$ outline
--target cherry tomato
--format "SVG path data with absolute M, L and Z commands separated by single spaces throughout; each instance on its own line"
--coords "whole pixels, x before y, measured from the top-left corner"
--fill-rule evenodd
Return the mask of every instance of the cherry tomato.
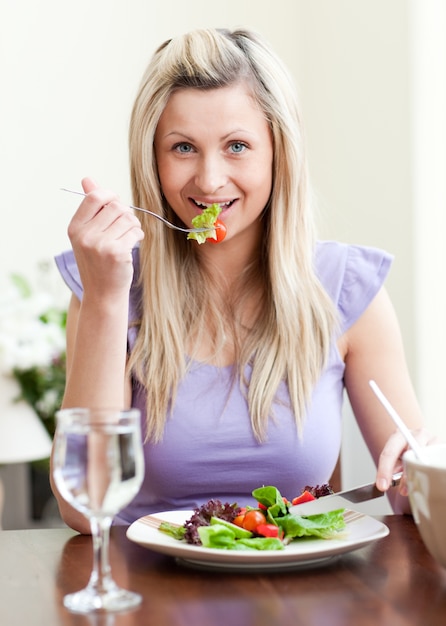
M 215 244 L 216 243 L 220 243 L 226 236 L 227 230 L 225 224 L 221 221 L 217 219 L 215 222 L 215 227 L 216 239 L 212 238 L 212 237 L 206 240 L 208 241 Z
M 243 522 L 243 528 L 252 532 L 256 532 L 256 527 L 260 524 L 266 524 L 266 517 L 261 511 L 253 509 L 246 512 Z
M 255 533 L 265 537 L 281 538 L 282 540 L 283 536 L 283 530 L 274 524 L 270 523 L 260 524 L 256 527 Z
M 293 505 L 297 505 L 301 503 L 311 501 L 316 499 L 310 492 L 306 491 L 304 491 L 301 495 L 293 499 L 292 502 Z
M 239 514 L 236 516 L 232 522 L 233 523 L 238 526 L 243 528 L 243 522 L 245 517 L 246 511 L 246 507 L 241 507 L 240 510 Z

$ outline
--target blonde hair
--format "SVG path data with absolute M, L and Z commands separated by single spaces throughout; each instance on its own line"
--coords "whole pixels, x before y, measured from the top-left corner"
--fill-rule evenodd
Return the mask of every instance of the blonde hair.
M 187 370 L 186 346 L 210 323 L 216 337 L 230 333 L 236 350 L 234 373 L 247 397 L 254 432 L 259 441 L 264 440 L 279 384 L 286 382 L 297 426 L 301 426 L 313 389 L 327 358 L 336 322 L 335 307 L 314 273 L 314 230 L 302 129 L 296 94 L 291 78 L 281 62 L 256 33 L 245 30 L 202 29 L 165 42 L 155 53 L 145 73 L 132 112 L 129 140 L 132 190 L 135 204 L 156 211 L 178 224 L 178 218 L 162 196 L 154 152 L 154 135 L 160 117 L 172 93 L 181 88 L 214 89 L 245 81 L 271 127 L 274 152 L 272 193 L 262 219 L 264 233 L 261 253 L 240 278 L 239 297 L 227 304 L 206 278 L 206 268 L 200 265 L 194 246 L 181 234 L 167 229 L 151 218 L 142 218 L 145 237 L 140 248 L 142 300 L 140 326 L 135 346 L 129 358 L 128 368 L 147 390 L 147 433 L 155 442 L 162 438 L 165 421 L 174 404 L 177 386 Z M 262 284 L 262 299 L 255 322 L 241 339 L 236 319 L 252 284 Z M 249 382 L 245 378 L 246 365 L 253 366 Z M 215 340 L 214 348 L 217 352 L 220 344 Z

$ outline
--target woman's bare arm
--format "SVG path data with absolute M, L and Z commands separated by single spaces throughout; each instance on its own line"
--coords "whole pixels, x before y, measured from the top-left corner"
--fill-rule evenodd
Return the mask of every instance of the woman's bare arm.
M 139 222 L 128 207 L 121 205 L 113 194 L 97 188 L 93 182 L 87 179 L 82 182 L 87 195 L 70 223 L 69 233 L 83 285 L 82 303 L 74 295 L 70 304 L 67 325 L 67 374 L 63 408 L 84 407 L 111 407 L 124 408 L 130 405 L 130 383 L 126 378 L 127 341 L 129 292 L 133 275 L 132 248 L 143 236 Z M 64 521 L 82 532 L 90 532 L 86 520 L 61 499 L 56 487 L 52 484 Z
M 375 380 L 406 423 L 423 445 L 430 442 L 431 437 L 423 428 L 423 418 L 412 385 L 406 362 L 400 330 L 394 310 L 386 291 L 382 289 L 361 317 L 344 336 L 340 344 L 345 353 L 345 383 L 352 408 L 365 441 L 377 466 L 376 484 L 383 492 L 388 488 L 392 473 L 402 469 L 401 455 L 406 448 L 405 442 L 399 434 L 395 434 L 394 423 L 373 393 L 369 385 L 371 379 Z M 389 498 L 396 512 L 410 512 L 404 481 L 401 489 L 389 491 Z

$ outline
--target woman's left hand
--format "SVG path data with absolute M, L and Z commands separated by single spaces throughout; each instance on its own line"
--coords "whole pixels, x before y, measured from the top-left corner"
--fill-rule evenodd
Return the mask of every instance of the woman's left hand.
M 406 440 L 400 431 L 395 431 L 387 441 L 380 455 L 378 465 L 376 479 L 376 486 L 382 491 L 386 492 L 391 484 L 392 475 L 403 470 L 403 462 L 402 457 L 404 453 L 409 447 Z M 421 447 L 440 443 L 440 439 L 426 429 L 411 430 L 412 435 Z M 399 493 L 402 497 L 408 495 L 406 479 L 403 474 L 399 487 Z

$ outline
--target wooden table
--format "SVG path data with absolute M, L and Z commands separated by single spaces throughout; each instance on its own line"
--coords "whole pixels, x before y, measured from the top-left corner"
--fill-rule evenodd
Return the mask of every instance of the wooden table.
M 82 588 L 88 580 L 91 566 L 91 539 L 66 529 L 0 531 L 0 626 L 208 626 L 444 626 L 446 622 L 446 572 L 429 555 L 411 518 L 403 516 L 387 516 L 380 519 L 391 528 L 389 536 L 359 550 L 342 556 L 322 566 L 278 573 L 228 573 L 191 570 L 179 565 L 172 558 L 155 553 L 131 542 L 126 537 L 124 528 L 112 529 L 111 554 L 113 573 L 118 583 L 143 595 L 143 605 L 137 610 L 126 614 L 81 616 L 69 613 L 62 605 L 63 594 Z

